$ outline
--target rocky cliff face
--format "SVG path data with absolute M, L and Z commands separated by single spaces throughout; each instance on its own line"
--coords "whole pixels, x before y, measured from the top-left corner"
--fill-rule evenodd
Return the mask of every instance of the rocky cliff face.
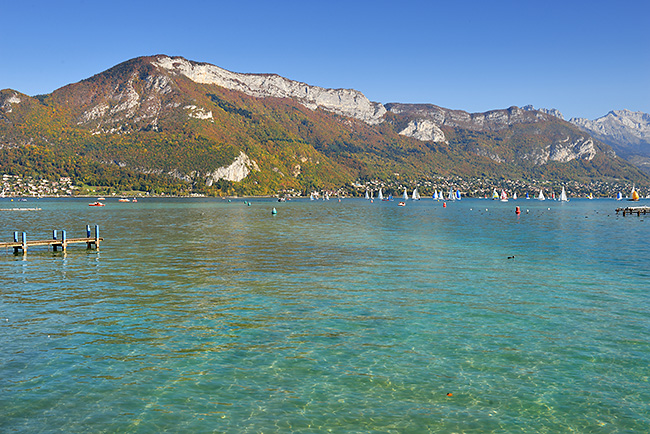
M 6 113 L 11 113 L 13 110 L 13 104 L 20 104 L 22 101 L 18 92 L 8 90 L 4 91 L 0 94 L 0 109 Z
M 206 184 L 209 186 L 221 179 L 237 182 L 241 181 L 247 177 L 251 170 L 259 171 L 259 168 L 256 162 L 250 159 L 244 152 L 241 152 L 235 159 L 232 164 L 226 167 L 220 167 L 213 172 L 207 174 Z
M 636 148 L 650 147 L 650 114 L 639 112 L 633 112 L 629 110 L 617 110 L 610 112 L 604 116 L 592 121 L 584 118 L 572 118 L 570 122 L 584 130 L 593 134 L 606 141 L 614 143 L 618 146 Z
M 550 109 L 542 108 L 535 109 L 532 105 L 527 105 L 522 107 L 523 110 L 531 111 L 535 111 L 536 110 L 541 112 L 547 114 L 554 116 L 562 120 L 566 120 L 565 119 L 563 115 L 560 111 L 554 108 Z
M 445 126 L 473 130 L 488 130 L 497 131 L 509 127 L 514 124 L 549 121 L 550 115 L 537 111 L 527 111 L 514 106 L 503 110 L 494 110 L 483 113 L 470 113 L 459 110 L 452 110 L 429 104 L 408 104 L 393 103 L 385 105 L 391 113 L 407 116 L 411 119 L 419 121 L 427 120 L 439 127 Z M 417 139 L 418 128 L 405 130 L 404 134 Z
M 183 75 L 197 83 L 217 85 L 229 89 L 243 92 L 251 96 L 262 97 L 292 98 L 312 110 L 320 108 L 342 115 L 357 118 L 371 125 L 381 123 L 386 110 L 382 104 L 369 101 L 361 92 L 350 89 L 327 89 L 290 80 L 274 74 L 243 74 L 231 72 L 213 65 L 193 62 L 178 57 L 174 58 L 163 56 L 157 56 L 153 64 L 173 74 Z
M 608 144 L 619 154 L 627 160 L 645 172 L 650 174 L 650 114 L 625 110 L 615 110 L 604 116 L 592 121 L 584 118 L 573 118 L 569 121 L 599 140 Z

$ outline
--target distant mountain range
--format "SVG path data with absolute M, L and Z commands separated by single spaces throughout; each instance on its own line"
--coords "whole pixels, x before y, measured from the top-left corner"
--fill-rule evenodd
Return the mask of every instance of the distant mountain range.
M 135 58 L 80 82 L 57 89 L 50 94 L 31 97 L 10 89 L 0 90 L 0 170 L 7 173 L 48 177 L 69 176 L 80 183 L 182 193 L 199 192 L 267 194 L 283 190 L 329 189 L 373 179 L 412 182 L 443 177 L 570 181 L 648 184 L 648 176 L 618 156 L 634 160 L 648 150 L 647 115 L 641 114 L 646 128 L 640 137 L 613 126 L 628 122 L 594 122 L 597 126 L 578 120 L 564 121 L 558 111 L 516 107 L 473 114 L 426 104 L 382 104 L 368 100 L 361 92 L 349 89 L 325 89 L 271 74 L 239 74 L 211 65 L 163 55 Z M 611 141 L 615 131 L 627 145 Z
M 646 173 L 650 175 L 650 114 L 625 110 L 613 110 L 606 115 L 592 121 L 584 118 L 572 118 L 568 121 L 589 133 L 593 137 L 611 146 L 616 153 Z M 534 109 L 532 105 L 522 107 L 526 110 L 536 110 L 553 115 L 564 120 L 563 114 L 556 109 Z
M 593 121 L 581 118 L 572 118 L 570 122 L 586 131 L 595 138 L 611 146 L 617 154 L 624 158 L 645 172 L 650 174 L 650 114 L 625 110 L 615 110 Z

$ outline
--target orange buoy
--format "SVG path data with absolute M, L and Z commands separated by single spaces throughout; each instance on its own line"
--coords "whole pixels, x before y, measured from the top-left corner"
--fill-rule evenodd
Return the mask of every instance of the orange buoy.
M 454 395 L 450 392 L 451 393 L 447 393 L 447 396 L 450 397 Z
M 518 205 L 516 208 L 516 211 L 515 211 L 518 216 L 521 212 L 520 209 L 520 208 Z

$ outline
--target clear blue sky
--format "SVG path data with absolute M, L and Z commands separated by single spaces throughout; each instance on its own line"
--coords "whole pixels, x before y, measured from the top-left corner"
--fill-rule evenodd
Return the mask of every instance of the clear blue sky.
M 597 118 L 616 108 L 650 113 L 650 0 L 452 1 L 256 0 L 218 1 L 105 1 L 0 0 L 0 88 L 11 88 L 30 95 L 48 93 L 64 85 L 87 78 L 130 58 L 154 54 L 166 54 L 214 64 L 235 72 L 273 73 L 321 87 L 358 89 L 375 102 L 429 103 L 474 112 L 524 105 L 559 109 L 567 117 Z

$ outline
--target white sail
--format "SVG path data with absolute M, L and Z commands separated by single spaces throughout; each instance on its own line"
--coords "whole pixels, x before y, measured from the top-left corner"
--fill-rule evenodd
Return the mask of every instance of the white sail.
M 412 200 L 419 200 L 420 198 L 420 196 L 417 190 L 417 188 L 415 188 L 412 193 Z
M 568 198 L 564 187 L 562 187 L 562 191 L 560 195 L 560 201 L 566 202 L 567 200 L 568 202 Z
M 512 195 L 513 200 L 517 200 L 517 195 L 516 191 L 513 193 L 513 197 Z
M 378 198 L 379 200 L 383 200 L 383 197 L 382 190 L 380 187 L 378 194 Z
M 365 193 L 365 198 L 366 200 L 370 199 L 369 194 L 367 189 Z
M 404 188 L 403 199 L 406 200 L 408 199 L 408 195 L 406 187 Z
M 542 200 L 541 201 L 545 200 L 544 193 L 543 195 L 543 191 L 541 188 L 538 196 L 538 200 Z

